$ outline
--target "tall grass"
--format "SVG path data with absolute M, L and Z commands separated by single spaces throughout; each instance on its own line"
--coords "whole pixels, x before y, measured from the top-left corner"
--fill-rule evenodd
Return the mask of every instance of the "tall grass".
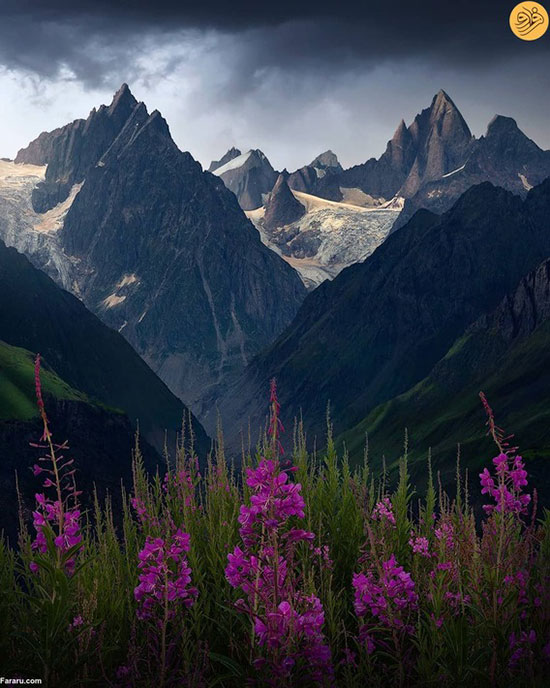
M 122 493 L 123 514 L 113 514 L 109 503 L 93 499 L 94 508 L 80 516 L 77 539 L 65 544 L 57 539 L 64 526 L 54 519 L 33 531 L 22 524 L 16 552 L 0 540 L 0 675 L 42 678 L 46 686 L 198 686 L 291 685 L 386 686 L 550 686 L 550 512 L 536 513 L 536 494 L 524 484 L 521 460 L 498 433 L 489 408 L 489 428 L 499 445 L 484 477 L 486 510 L 476 517 L 469 492 L 482 488 L 467 485 L 457 469 L 457 492 L 450 497 L 441 490 L 427 458 L 428 487 L 425 495 L 417 495 L 410 483 L 405 448 L 396 485 L 370 471 L 367 451 L 363 466 L 352 470 L 345 456 L 336 455 L 329 423 L 325 452 L 309 454 L 301 426 L 296 425 L 292 456 L 279 456 L 277 413 L 272 397 L 272 427 L 254 456 L 246 455 L 238 468 L 227 464 L 221 432 L 202 471 L 188 439 L 183 436 L 165 475 L 147 476 L 136 442 L 133 494 Z M 236 575 L 227 567 L 238 546 L 249 573 Z M 313 671 L 312 653 L 322 647 L 324 671 Z M 57 446 L 46 444 L 46 461 L 57 461 Z M 35 545 L 42 532 L 46 546 Z M 276 567 L 290 565 L 285 575 Z

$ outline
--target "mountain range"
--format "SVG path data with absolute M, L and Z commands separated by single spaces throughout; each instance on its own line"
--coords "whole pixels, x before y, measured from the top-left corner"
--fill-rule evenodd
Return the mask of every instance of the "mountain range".
M 392 234 L 365 262 L 345 269 L 331 282 L 325 282 L 308 296 L 292 324 L 270 348 L 253 360 L 219 405 L 228 427 L 246 427 L 250 416 L 253 428 L 263 423 L 262 393 L 272 375 L 278 378 L 280 397 L 288 421 L 302 413 L 307 432 L 321 439 L 325 431 L 327 402 L 331 404 L 331 416 L 337 436 L 360 423 L 377 406 L 403 393 L 425 378 L 469 325 L 494 308 L 532 270 L 550 255 L 550 236 L 546 227 L 550 209 L 550 180 L 531 190 L 525 199 L 485 182 L 466 191 L 450 210 L 440 216 L 422 209 L 399 231 Z
M 147 460 L 154 466 L 168 429 L 171 445 L 188 406 L 201 421 L 192 420 L 202 455 L 221 415 L 230 450 L 239 451 L 241 430 L 255 432 L 263 425 L 270 378 L 276 377 L 287 427 L 300 414 L 310 439 L 323 443 L 328 403 L 336 439 L 359 461 L 367 433 L 374 463 L 393 466 L 402 449 L 403 428 L 408 427 L 415 477 L 422 482 L 424 453 L 431 446 L 436 467 L 448 475 L 457 442 L 462 442 L 466 466 L 475 469 L 483 442 L 483 416 L 476 398 L 483 387 L 502 409 L 503 420 L 523 435 L 531 457 L 547 446 L 545 352 L 549 332 L 550 156 L 521 132 L 513 119 L 496 115 L 483 136 L 476 140 L 452 99 L 442 90 L 408 127 L 402 120 L 382 156 L 345 170 L 330 149 L 296 172 L 276 171 L 262 151 L 232 148 L 206 170 L 173 142 L 167 123 L 157 110 L 150 113 L 123 84 L 110 105 L 92 111 L 88 118 L 40 135 L 12 161 L 0 160 L 0 238 L 21 253 L 0 245 L 0 375 L 0 436 L 3 446 L 36 430 L 37 418 L 32 412 L 32 356 L 44 354 L 46 383 L 54 415 L 63 431 L 64 416 L 71 418 L 79 444 L 86 445 L 86 428 L 109 427 L 110 446 L 101 460 L 92 439 L 81 461 L 111 484 L 129 463 L 118 464 L 114 454 L 129 446 L 139 420 Z
M 520 130 L 512 118 L 496 115 L 489 124 L 485 136 L 475 139 L 454 101 L 441 89 L 434 97 L 429 107 L 421 111 L 408 127 L 402 119 L 382 156 L 344 170 L 333 151 L 326 151 L 309 164 L 286 176 L 291 189 L 339 202 L 343 201 L 365 206 L 383 203 L 399 197 L 405 200 L 405 208 L 395 227 L 402 226 L 412 215 L 416 209 L 425 208 L 439 212 L 445 211 L 472 185 L 487 181 L 524 196 L 529 189 L 543 181 L 550 173 L 550 151 L 543 151 Z M 241 159 L 232 156 L 232 184 L 237 184 L 237 165 Z M 261 151 L 255 151 L 269 170 L 273 169 Z M 240 171 L 242 185 L 248 173 L 244 166 Z M 257 207 L 263 204 L 256 196 Z M 225 155 L 230 157 L 234 148 Z M 264 195 L 272 189 L 263 190 Z
M 259 234 L 240 209 L 236 199 L 217 176 L 204 171 L 191 155 L 180 151 L 171 138 L 167 124 L 158 111 L 149 114 L 144 104 L 137 102 L 126 85 L 121 86 L 110 105 L 92 111 L 87 120 L 78 120 L 51 133 L 44 133 L 18 154 L 14 167 L 47 165 L 46 172 L 31 191 L 33 226 L 25 226 L 25 214 L 18 215 L 18 225 L 9 229 L 0 221 L 0 235 L 77 296 L 108 325 L 122 333 L 180 399 L 198 411 L 211 386 L 241 370 L 251 357 L 274 339 L 293 318 L 306 293 L 297 273 L 281 258 L 262 244 Z M 53 214 L 62 221 L 48 223 L 48 214 Z
M 139 426 L 144 457 L 151 468 L 163 462 L 162 456 L 165 444 L 173 455 L 182 423 L 192 424 L 196 450 L 203 461 L 211 445 L 202 427 L 120 334 L 107 327 L 75 297 L 61 288 L 43 272 L 37 269 L 22 255 L 0 241 L 0 453 L 2 457 L 0 476 L 2 503 L 16 519 L 14 471 L 18 469 L 22 491 L 26 494 L 36 488 L 36 480 L 32 481 L 28 469 L 37 458 L 37 450 L 29 447 L 29 441 L 36 442 L 42 434 L 34 395 L 34 358 L 38 352 L 43 357 L 45 401 L 55 437 L 62 441 L 69 439 L 79 470 L 79 479 L 88 486 L 94 481 L 102 495 L 107 487 L 115 494 L 119 492 L 120 480 L 131 483 L 131 457 L 135 433 Z
M 472 186 L 487 181 L 522 196 L 550 175 L 550 151 L 543 151 L 520 130 L 512 118 L 496 115 L 490 123 L 485 135 L 476 140 L 453 100 L 441 89 L 434 97 L 429 107 L 421 111 L 408 127 L 402 119 L 382 156 L 344 170 L 330 149 L 309 164 L 289 174 L 285 169 L 278 177 L 262 151 L 251 151 L 243 156 L 236 148 L 230 149 L 222 159 L 224 166 L 211 165 L 221 176 L 259 230 L 265 244 L 279 252 L 299 273 L 310 290 L 326 279 L 331 279 L 347 266 L 362 261 L 392 232 L 400 228 L 421 208 L 441 213 L 449 209 L 458 198 Z M 243 199 L 241 190 L 252 186 L 251 165 L 255 175 L 263 180 L 261 192 Z M 295 198 L 294 203 L 286 190 L 287 185 Z M 320 198 L 338 205 L 323 204 Z

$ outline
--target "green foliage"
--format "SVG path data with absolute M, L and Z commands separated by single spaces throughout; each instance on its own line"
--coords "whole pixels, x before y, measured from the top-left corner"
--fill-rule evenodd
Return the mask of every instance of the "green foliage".
M 542 554 L 533 566 L 531 585 L 550 575 L 550 511 L 526 532 L 509 519 L 494 520 L 496 530 L 480 539 L 472 511 L 465 498 L 451 499 L 435 487 L 430 457 L 427 461 L 427 489 L 418 493 L 409 474 L 407 445 L 400 460 L 398 481 L 370 471 L 368 451 L 361 466 L 351 470 L 347 455 L 337 453 L 329 423 L 326 451 L 308 454 L 302 427 L 297 423 L 292 461 L 306 504 L 304 527 L 316 533 L 315 548 L 327 546 L 333 566 L 314 566 L 318 554 L 304 547 L 296 561 L 306 588 L 319 596 L 325 612 L 325 633 L 331 647 L 338 686 L 443 685 L 447 679 L 457 686 L 544 686 L 548 676 L 532 665 L 529 673 L 509 674 L 509 636 L 523 629 L 514 593 L 497 598 L 512 567 L 531 560 L 536 545 Z M 116 685 L 119 667 L 140 666 L 132 686 L 157 686 L 155 663 L 148 659 L 153 639 L 136 617 L 134 590 L 138 581 L 138 556 L 147 535 L 156 535 L 155 519 L 170 518 L 190 535 L 192 582 L 199 592 L 196 603 L 175 624 L 177 656 L 186 673 L 185 686 L 241 688 L 250 674 L 250 624 L 235 608 L 236 594 L 224 577 L 228 554 L 239 541 L 237 520 L 244 493 L 241 471 L 227 463 L 220 431 L 212 456 L 200 476 L 189 438 L 181 440 L 170 468 L 170 476 L 189 476 L 183 481 L 146 477 L 137 440 L 134 452 L 134 497 L 141 500 L 152 520 L 145 526 L 140 522 L 130 496 L 122 493 L 123 514 L 113 514 L 109 501 L 95 504 L 83 528 L 83 542 L 78 552 L 68 551 L 65 557 L 77 556 L 75 575 L 67 576 L 51 556 L 31 553 L 29 539 L 22 531 L 19 551 L 13 552 L 0 539 L 0 674 L 42 677 L 45 686 Z M 376 567 L 391 553 L 424 591 L 430 591 L 432 613 L 421 607 L 415 620 L 418 631 L 407 652 L 399 639 L 370 656 L 358 640 L 358 620 L 354 612 L 352 578 L 365 564 Z M 412 552 L 409 540 L 413 531 L 426 537 L 437 561 L 449 560 L 458 566 L 458 590 L 461 613 L 449 614 L 449 579 L 446 570 L 431 576 L 431 561 Z M 456 547 L 449 551 L 434 533 L 432 515 L 452 526 Z M 372 519 L 375 503 L 388 496 L 395 518 L 394 526 Z M 549 625 L 542 614 L 537 622 L 537 652 L 548 639 Z M 41 563 L 38 576 L 29 572 L 30 559 Z M 436 624 L 438 614 L 447 614 L 443 627 Z M 82 616 L 83 624 L 75 629 L 72 622 Z M 255 460 L 246 455 L 243 467 Z
M 11 346 L 0 341 L 0 420 L 9 419 L 26 420 L 38 416 L 35 398 L 34 377 L 34 357 L 32 353 L 20 348 Z M 44 370 L 42 374 L 42 382 L 44 393 L 58 399 L 87 401 L 87 397 L 68 385 L 52 371 Z

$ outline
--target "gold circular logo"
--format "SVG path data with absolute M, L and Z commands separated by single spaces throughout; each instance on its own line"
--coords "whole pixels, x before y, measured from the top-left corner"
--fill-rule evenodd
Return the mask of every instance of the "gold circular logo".
M 519 38 L 526 41 L 533 41 L 543 36 L 548 29 L 549 21 L 548 15 L 546 9 L 540 4 L 536 2 L 522 2 L 515 6 L 510 15 L 509 21 L 512 32 Z

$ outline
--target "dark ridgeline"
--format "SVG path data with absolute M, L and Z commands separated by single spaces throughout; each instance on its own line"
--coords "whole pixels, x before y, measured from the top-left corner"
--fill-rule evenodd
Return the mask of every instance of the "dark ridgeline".
M 30 382 L 22 369 L 10 367 L 10 371 L 0 371 L 4 382 L 0 389 L 0 402 L 14 409 L 13 399 L 24 393 L 34 406 L 32 383 L 32 359 L 37 352 L 43 357 L 44 370 L 53 370 L 62 381 L 78 392 L 77 399 L 47 394 L 45 400 L 55 439 L 59 442 L 70 440 L 70 455 L 75 458 L 80 486 L 90 495 L 93 482 L 97 485 L 100 496 L 109 490 L 116 500 L 120 498 L 120 482 L 131 486 L 131 459 L 138 422 L 145 462 L 149 469 L 164 465 L 162 454 L 165 441 L 173 457 L 177 437 L 188 411 L 121 335 L 107 327 L 75 297 L 59 287 L 43 272 L 33 267 L 25 257 L 0 241 L 0 343 L 23 348 L 32 354 L 25 365 L 31 369 Z M 41 453 L 28 442 L 36 442 L 42 434 L 39 418 L 26 418 L 15 412 L 5 411 L 0 422 L 0 470 L 2 525 L 14 534 L 17 517 L 15 475 L 17 469 L 22 491 L 27 498 L 39 489 L 39 479 L 33 477 L 30 468 Z M 196 449 L 203 462 L 210 447 L 210 442 L 201 425 L 192 418 Z M 4 372 L 10 381 L 5 385 Z
M 295 270 L 262 244 L 258 232 L 245 217 L 235 197 L 218 177 L 204 171 L 189 153 L 181 152 L 172 140 L 166 122 L 156 110 L 150 115 L 143 103 L 138 103 L 124 84 L 110 106 L 92 112 L 87 121 L 79 120 L 50 134 L 43 134 L 17 157 L 20 161 L 48 163 L 46 180 L 35 192 L 35 203 L 40 211 L 67 196 L 73 183 L 84 182 L 65 219 L 64 226 L 57 239 L 71 263 L 76 265 L 75 290 L 87 306 L 107 324 L 120 331 L 175 393 L 197 411 L 213 388 L 241 370 L 258 351 L 269 345 L 292 320 L 305 295 L 305 289 Z
M 213 172 L 227 163 L 241 155 L 241 151 L 233 146 L 221 157 L 219 161 L 212 161 L 208 169 L 209 172 Z
M 306 211 L 305 207 L 295 198 L 289 187 L 284 174 L 280 174 L 265 204 L 264 225 L 266 229 L 273 230 L 296 221 L 302 217 Z
M 343 432 L 338 441 L 345 444 L 352 457 L 360 457 L 364 451 L 365 435 L 368 431 L 371 460 L 378 466 L 383 455 L 391 462 L 402 453 L 404 429 L 408 429 L 411 472 L 418 485 L 426 484 L 426 453 L 430 447 L 434 469 L 441 472 L 443 483 L 450 486 L 455 478 L 455 461 L 458 443 L 461 447 L 461 467 L 469 469 L 471 477 L 480 472 L 494 448 L 491 438 L 484 438 L 484 412 L 477 393 L 483 390 L 497 411 L 497 421 L 507 432 L 513 432 L 522 454 L 528 459 L 528 469 L 539 489 L 539 497 L 545 505 L 550 503 L 550 471 L 546 457 L 550 442 L 550 410 L 548 404 L 548 391 L 550 387 L 550 260 L 547 259 L 521 280 L 517 286 L 505 296 L 494 310 L 481 316 L 456 339 L 426 377 L 404 393 L 375 408 L 355 426 Z
M 262 206 L 266 195 L 271 191 L 279 174 L 274 170 L 266 156 L 259 150 L 252 150 L 239 156 L 234 155 L 240 151 L 232 149 L 221 159 L 225 161 L 224 165 L 213 162 L 210 167 L 214 166 L 213 172 L 222 179 L 226 187 L 234 193 L 243 210 L 252 210 Z
M 271 376 L 278 377 L 280 397 L 287 421 L 302 412 L 308 435 L 324 436 L 326 407 L 329 400 L 336 435 L 361 421 L 371 409 L 405 391 L 426 376 L 468 326 L 485 313 L 494 309 L 505 295 L 516 287 L 520 279 L 550 255 L 550 236 L 547 225 L 550 208 L 550 180 L 533 189 L 524 200 L 487 182 L 469 189 L 442 217 L 425 210 L 418 211 L 403 229 L 395 233 L 364 262 L 346 269 L 332 282 L 326 282 L 308 296 L 292 324 L 271 348 L 256 358 L 224 398 L 219 406 L 226 425 L 235 432 L 251 418 L 254 429 L 264 420 L 263 393 Z

